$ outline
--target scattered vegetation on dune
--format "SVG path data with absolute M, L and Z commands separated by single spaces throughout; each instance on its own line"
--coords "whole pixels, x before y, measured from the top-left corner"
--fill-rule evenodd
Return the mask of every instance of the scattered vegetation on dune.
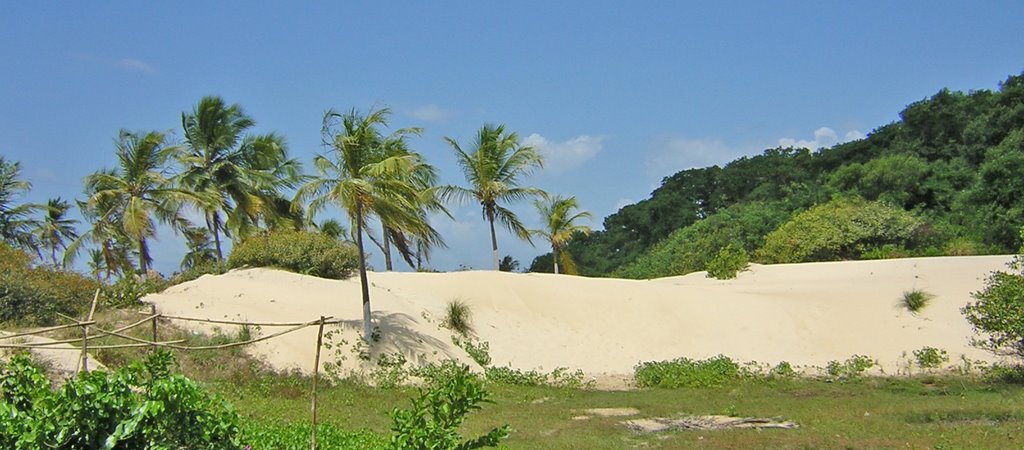
M 901 304 L 909 311 L 916 314 L 923 310 L 930 302 L 934 297 L 934 295 L 923 290 L 917 289 L 904 292 L 901 298 Z

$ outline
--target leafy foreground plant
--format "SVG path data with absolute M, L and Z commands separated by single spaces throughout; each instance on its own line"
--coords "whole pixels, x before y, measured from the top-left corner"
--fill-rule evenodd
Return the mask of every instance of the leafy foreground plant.
M 238 437 L 239 416 L 233 408 L 219 398 L 212 397 L 194 382 L 179 374 L 171 374 L 173 356 L 165 352 L 158 352 L 143 362 L 133 364 L 110 374 L 103 372 L 84 373 L 68 382 L 58 390 L 51 389 L 47 377 L 24 355 L 15 356 L 0 374 L 0 448 L 17 449 L 61 448 L 66 449 L 128 449 L 151 448 L 242 449 Z
M 421 448 L 444 449 L 470 449 L 496 446 L 509 435 L 510 428 L 507 424 L 493 429 L 484 435 L 464 442 L 457 430 L 469 412 L 481 409 L 479 403 L 493 403 L 488 392 L 484 390 L 482 381 L 465 366 L 452 361 L 446 361 L 427 376 L 430 387 L 427 391 L 420 390 L 419 398 L 413 399 L 411 409 L 405 410 L 396 408 L 391 414 L 393 422 L 392 429 L 394 433 L 390 442 L 390 448 L 397 449 Z

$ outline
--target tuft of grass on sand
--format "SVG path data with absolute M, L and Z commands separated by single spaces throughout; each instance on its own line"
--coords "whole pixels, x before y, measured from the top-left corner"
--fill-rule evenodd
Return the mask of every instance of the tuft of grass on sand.
M 456 298 L 447 302 L 445 310 L 445 315 L 442 323 L 445 327 L 457 332 L 463 336 L 467 336 L 473 332 L 472 321 L 472 314 L 470 306 L 460 298 Z
M 901 302 L 904 307 L 909 311 L 916 314 L 922 310 L 934 297 L 934 295 L 923 290 L 915 289 L 914 290 L 906 291 L 903 294 Z

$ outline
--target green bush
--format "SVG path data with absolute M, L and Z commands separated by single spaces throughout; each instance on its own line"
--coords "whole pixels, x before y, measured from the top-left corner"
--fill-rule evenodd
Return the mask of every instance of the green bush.
M 74 272 L 51 269 L 47 267 L 32 267 L 30 257 L 22 251 L 13 248 L 0 241 L 0 322 L 13 322 L 26 325 L 52 325 L 60 314 L 76 317 L 80 317 L 89 306 L 96 291 L 101 286 L 94 280 Z
M 859 198 L 839 198 L 800 213 L 767 236 L 764 245 L 757 253 L 757 260 L 769 263 L 789 263 L 859 259 L 864 252 L 887 245 L 912 249 L 921 238 L 924 223 L 909 212 L 877 202 L 868 202 Z
M 207 274 L 218 275 L 228 272 L 229 268 L 226 262 L 205 262 L 200 264 L 190 267 L 171 277 L 168 284 L 173 285 L 180 284 L 197 279 L 202 276 Z
M 679 358 L 671 361 L 651 362 L 643 362 L 637 365 L 634 369 L 636 383 L 640 387 L 658 387 L 667 388 L 690 387 L 707 387 L 720 385 L 727 381 L 740 378 L 740 369 L 738 364 L 726 356 L 720 355 L 706 360 L 693 360 L 686 358 Z
M 128 273 L 113 284 L 103 288 L 103 297 L 108 305 L 119 308 L 138 306 L 141 302 L 141 298 L 149 294 L 161 292 L 169 285 L 167 281 L 157 276 L 148 276 L 144 279 L 134 274 Z
M 331 238 L 321 233 L 298 231 L 275 231 L 268 234 L 256 235 L 245 240 L 233 248 L 228 260 L 229 268 L 250 267 L 272 267 L 303 274 L 332 279 L 344 279 L 350 277 L 358 265 L 358 253 L 354 246 Z
M 38 448 L 97 449 L 182 448 L 197 449 L 242 449 L 238 439 L 238 414 L 226 403 L 209 395 L 193 381 L 171 371 L 172 355 L 160 351 L 143 363 L 136 363 L 110 374 L 103 372 L 82 373 L 56 390 L 51 389 L 45 375 L 24 355 L 15 356 L 0 374 L 0 447 L 24 449 Z
M 918 366 L 923 369 L 935 369 L 940 367 L 945 363 L 949 361 L 948 353 L 945 350 L 927 346 L 915 351 L 914 349 L 913 354 Z
M 421 389 L 419 397 L 412 400 L 411 408 L 407 410 L 396 408 L 391 412 L 393 434 L 390 441 L 390 449 L 470 449 L 496 446 L 509 435 L 510 429 L 508 425 L 498 426 L 482 436 L 466 441 L 459 433 L 459 429 L 469 412 L 481 409 L 480 403 L 492 403 L 489 393 L 484 390 L 482 381 L 469 370 L 468 366 L 460 365 L 452 361 L 446 361 L 434 371 L 428 379 L 429 387 L 426 391 Z
M 826 369 L 829 376 L 833 378 L 842 380 L 847 379 L 857 378 L 867 370 L 876 365 L 875 361 L 869 357 L 861 355 L 853 355 L 852 357 L 842 362 L 836 361 L 830 361 L 827 365 Z
M 720 250 L 718 254 L 707 265 L 707 277 L 721 280 L 732 279 L 736 278 L 739 272 L 746 270 L 749 266 L 749 257 L 746 251 L 742 247 L 731 243 Z
M 967 320 L 974 328 L 977 333 L 987 335 L 987 338 L 974 340 L 975 345 L 996 353 L 1008 351 L 1020 356 L 1024 356 L 1024 276 L 1016 273 L 995 272 L 989 276 L 984 290 L 972 294 L 975 301 L 961 309 Z

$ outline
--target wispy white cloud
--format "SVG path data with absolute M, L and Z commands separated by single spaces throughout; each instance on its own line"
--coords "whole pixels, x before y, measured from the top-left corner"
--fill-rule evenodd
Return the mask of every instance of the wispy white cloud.
M 117 59 L 117 65 L 123 69 L 130 71 L 141 72 L 141 73 L 150 74 L 156 73 L 156 69 L 151 65 L 141 60 L 128 58 Z
M 124 71 L 148 74 L 155 74 L 157 71 L 154 66 L 140 59 L 128 58 L 112 58 L 102 57 L 86 53 L 75 53 L 74 58 L 80 61 L 108 66 L 116 68 Z
M 433 104 L 429 104 L 412 108 L 409 113 L 416 118 L 428 122 L 441 122 L 445 121 L 453 116 L 453 112 L 449 110 Z
M 600 153 L 603 147 L 604 136 L 594 136 L 584 135 L 562 142 L 553 142 L 535 132 L 524 139 L 522 144 L 534 147 L 540 151 L 544 158 L 545 164 L 545 171 L 551 174 L 559 174 L 577 168 L 585 162 Z
M 827 127 L 821 127 L 814 131 L 812 140 L 799 140 L 792 138 L 780 138 L 777 144 L 781 147 L 806 148 L 812 150 L 830 147 L 834 145 L 864 138 L 864 134 L 858 130 L 851 130 L 844 134 L 843 139 L 840 140 L 837 133 L 831 128 Z
M 724 164 L 734 159 L 751 153 L 755 149 L 742 146 L 735 146 L 729 145 L 716 138 L 691 138 L 679 136 L 673 136 L 660 141 L 645 162 L 645 168 L 650 176 L 660 178 L 687 169 L 705 167 Z

